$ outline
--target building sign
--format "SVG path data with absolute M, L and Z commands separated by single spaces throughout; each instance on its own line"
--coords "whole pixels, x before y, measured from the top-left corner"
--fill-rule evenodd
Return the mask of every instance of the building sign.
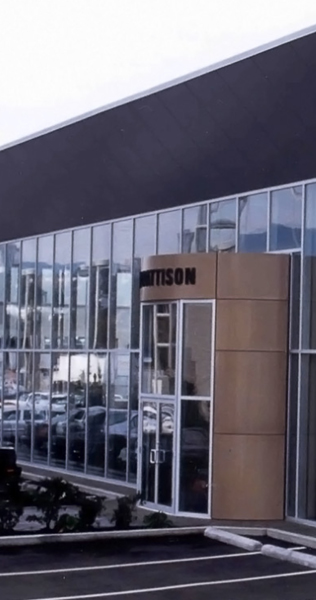
M 143 260 L 139 279 L 141 301 L 152 301 L 186 299 L 211 299 L 215 297 L 216 277 L 216 265 L 217 257 L 215 253 L 205 254 L 199 254 L 159 255 L 149 257 Z
M 140 272 L 140 287 L 164 286 L 181 285 L 196 285 L 196 267 L 176 267 L 178 268 L 156 269 L 151 269 Z

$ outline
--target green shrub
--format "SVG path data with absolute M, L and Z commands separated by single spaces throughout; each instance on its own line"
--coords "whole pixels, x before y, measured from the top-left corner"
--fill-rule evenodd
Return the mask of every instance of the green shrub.
M 58 519 L 56 523 L 55 530 L 56 533 L 67 533 L 76 532 L 80 531 L 80 522 L 79 517 L 74 516 L 67 513 L 63 513 Z
M 12 532 L 17 524 L 23 512 L 22 505 L 19 504 L 13 505 L 10 499 L 3 499 L 3 497 L 0 501 L 0 535 L 7 533 Z
M 78 516 L 79 518 L 79 527 L 81 531 L 83 531 L 92 527 L 97 517 L 101 512 L 103 508 L 103 499 L 96 496 L 90 497 L 83 495 L 79 501 L 80 508 Z
M 158 511 L 159 512 L 154 512 L 149 514 L 144 517 L 143 522 L 144 526 L 147 528 L 154 529 L 167 528 L 174 527 L 174 524 L 164 512 Z
M 77 503 L 80 495 L 78 488 L 74 485 L 61 478 L 57 477 L 51 479 L 49 478 L 42 480 L 36 487 L 32 495 L 33 504 L 40 513 L 40 515 L 31 515 L 27 517 L 27 521 L 36 521 L 42 524 L 47 531 L 55 531 L 59 517 L 60 510 L 65 506 Z
M 111 521 L 115 523 L 115 528 L 121 530 L 125 530 L 129 528 L 133 520 L 137 502 L 139 499 L 139 495 L 137 494 L 133 496 L 125 496 L 117 499 L 117 508 L 113 510 L 113 515 Z

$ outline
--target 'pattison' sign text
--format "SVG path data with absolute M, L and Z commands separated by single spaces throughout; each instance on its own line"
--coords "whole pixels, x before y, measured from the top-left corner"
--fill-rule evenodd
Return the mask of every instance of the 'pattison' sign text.
M 196 284 L 196 267 L 188 267 L 182 268 L 178 267 L 176 268 L 156 269 L 152 269 L 141 271 L 140 276 L 140 288 L 156 287 L 163 286 L 171 286 L 175 285 L 180 286 L 185 285 L 187 286 Z

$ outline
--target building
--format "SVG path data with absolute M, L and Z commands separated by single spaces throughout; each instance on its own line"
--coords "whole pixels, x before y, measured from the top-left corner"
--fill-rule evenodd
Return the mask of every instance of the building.
M 105 481 L 114 489 L 141 490 L 148 505 L 172 513 L 239 519 L 316 519 L 316 381 L 315 340 L 316 168 L 316 32 L 311 29 L 204 72 L 3 149 L 0 154 L 0 243 L 1 441 L 15 443 L 19 460 L 34 469 L 70 473 Z

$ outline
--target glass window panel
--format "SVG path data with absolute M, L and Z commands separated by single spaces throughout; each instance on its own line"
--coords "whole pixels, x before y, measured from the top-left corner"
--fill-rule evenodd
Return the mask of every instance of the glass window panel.
M 70 294 L 71 272 L 71 235 L 68 231 L 64 233 L 56 234 L 55 239 L 55 255 L 53 297 L 53 348 L 68 348 L 69 346 Z
M 142 392 L 146 393 L 164 395 L 174 395 L 175 391 L 176 345 L 176 324 L 177 308 L 175 304 L 162 304 L 160 305 L 144 305 L 143 309 L 142 354 Z M 159 328 L 159 323 L 166 319 L 166 325 L 164 325 L 164 335 Z M 165 335 L 167 330 L 169 339 L 165 342 L 160 342 L 159 339 L 167 339 Z
M 22 256 L 21 279 L 21 294 L 20 317 L 20 343 L 22 348 L 26 349 L 34 347 L 34 326 L 35 304 L 35 291 L 36 269 L 36 239 L 22 241 Z
M 210 397 L 211 393 L 212 343 L 212 305 L 200 303 L 190 303 L 184 304 L 183 319 L 183 353 L 182 376 L 182 395 L 189 396 L 205 396 Z
M 71 314 L 71 348 L 80 349 L 87 347 L 87 341 L 89 317 L 89 298 L 90 254 L 90 228 L 73 231 L 73 257 L 71 285 L 72 291 Z
M 293 253 L 291 260 L 291 349 L 299 349 L 299 333 L 300 311 L 300 307 L 301 295 L 300 291 L 301 287 L 301 253 Z
M 138 433 L 138 421 L 139 399 L 139 354 L 131 354 L 131 368 L 130 391 L 130 415 L 129 438 L 129 464 L 128 481 L 131 483 L 135 483 L 137 479 Z
M 298 355 L 293 354 L 290 358 L 290 374 L 289 417 L 288 443 L 287 486 L 288 486 L 287 493 L 288 504 L 287 511 L 287 516 L 295 516 L 296 477 L 297 455 L 297 415 L 298 393 Z
M 300 414 L 300 450 L 298 467 L 299 487 L 299 495 L 298 516 L 301 518 L 316 520 L 316 405 L 315 401 L 316 391 L 316 355 L 302 355 L 302 362 L 301 387 Z
M 202 205 L 184 209 L 183 214 L 182 248 L 182 252 L 189 253 L 206 252 L 207 250 L 206 246 L 207 232 L 207 205 Z
M 111 347 L 120 348 L 130 348 L 130 322 L 131 300 L 131 270 L 133 237 L 133 221 L 114 222 L 113 229 L 112 283 L 111 304 Z
M 236 200 L 227 200 L 210 203 L 210 251 L 219 251 L 234 252 L 236 244 Z
M 16 433 L 17 419 L 17 400 L 19 396 L 18 375 L 18 354 L 13 351 L 3 353 L 4 369 L 4 381 L 2 386 L 1 384 L 2 392 L 1 400 L 3 399 L 2 405 L 3 415 L 3 443 L 12 445 L 16 447 L 17 441 Z M 1 379 L 2 377 L 2 369 L 1 371 Z M 22 398 L 22 391 L 20 391 L 21 395 Z
M 109 299 L 110 256 L 111 250 L 111 225 L 102 225 L 93 228 L 92 237 L 92 258 L 90 298 L 90 348 L 95 349 L 108 348 L 108 321 Z
M 210 401 L 199 401 L 183 400 L 181 403 L 181 430 L 180 453 L 179 502 L 179 511 L 195 513 L 208 513 L 209 467 L 210 422 Z
M 34 403 L 33 402 L 33 361 L 34 355 L 30 352 L 19 352 L 18 371 L 18 394 L 19 398 L 17 410 L 17 457 L 22 460 L 30 461 L 31 457 L 32 431 L 32 416 Z
M 265 252 L 267 243 L 267 218 L 268 198 L 267 193 L 261 193 L 248 196 L 239 199 L 239 236 L 238 249 L 242 252 Z
M 270 250 L 279 250 L 297 248 L 301 246 L 301 224 L 302 202 L 302 186 L 295 186 L 289 188 L 273 191 L 271 195 L 271 213 L 270 236 Z
M 51 370 L 51 358 L 49 353 L 42 353 L 36 352 L 34 355 L 34 392 L 33 396 L 34 410 L 33 435 L 33 461 L 41 463 L 47 463 L 48 458 L 49 436 L 50 421 L 54 424 L 56 416 L 65 414 L 65 403 L 52 403 L 50 408 L 51 396 L 50 392 Z
M 180 253 L 181 249 L 180 231 L 181 227 L 181 210 L 173 210 L 175 211 L 165 212 L 158 215 L 158 254 L 175 254 Z
M 87 473 L 104 476 L 105 466 L 105 444 L 107 393 L 108 381 L 108 354 L 90 354 L 89 359 L 89 378 L 88 401 L 87 445 Z
M 4 347 L 4 314 L 5 292 L 5 244 L 0 245 L 0 348 Z
M 303 305 L 302 316 L 303 320 L 302 329 L 302 347 L 316 349 L 316 184 L 311 184 L 306 186 L 305 213 L 305 238 L 303 264 Z
M 69 376 L 69 354 L 54 352 L 52 355 L 52 383 L 51 412 L 53 403 L 64 407 L 64 412 L 60 415 L 56 415 L 51 422 L 51 441 L 50 464 L 59 468 L 65 468 L 66 462 L 66 447 L 67 433 L 68 413 L 69 411 L 69 420 L 73 419 L 80 409 L 68 406 Z
M 5 325 L 6 345 L 9 348 L 17 348 L 18 344 L 19 328 L 19 321 L 18 317 L 19 309 L 20 283 L 20 275 L 19 271 L 20 263 L 20 243 L 7 243 L 6 260 L 6 321 Z
M 127 469 L 129 418 L 129 387 L 130 365 L 130 357 L 126 354 L 111 354 L 111 360 L 110 383 L 108 412 L 108 440 L 107 457 L 108 461 L 107 468 L 107 476 L 113 479 L 126 480 Z
M 37 279 L 36 323 L 36 347 L 46 349 L 51 348 L 51 323 L 53 292 L 53 236 L 45 236 L 38 239 L 38 256 Z
M 87 354 L 78 353 L 70 355 L 70 370 L 69 393 L 69 422 L 68 445 L 68 470 L 84 471 L 86 436 L 86 392 L 88 381 L 88 375 Z
M 132 348 L 139 348 L 140 311 L 139 277 L 141 268 L 141 262 L 142 258 L 156 254 L 156 215 L 149 215 L 135 219 L 135 224 L 134 259 L 133 284 L 132 307 L 132 328 L 131 332 L 132 338 Z

